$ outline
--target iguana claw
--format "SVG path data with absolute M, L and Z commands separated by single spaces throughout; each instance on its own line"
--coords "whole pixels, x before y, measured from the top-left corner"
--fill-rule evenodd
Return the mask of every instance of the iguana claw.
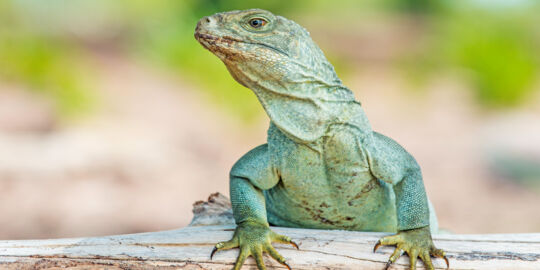
M 296 242 L 295 244 L 295 242 L 291 240 L 289 243 L 290 244 L 296 248 L 298 250 L 299 250 L 299 246 L 298 246 Z
M 375 253 L 377 249 L 381 246 L 381 242 L 382 241 L 378 240 L 373 249 L 374 254 Z
M 281 263 L 286 266 L 288 269 L 288 270 L 292 270 L 290 266 L 285 262 Z
M 213 256 L 218 249 L 217 249 L 215 246 L 211 252 L 210 256 L 210 260 L 212 260 Z
M 445 260 L 447 266 L 447 270 L 449 267 L 449 260 L 448 259 L 444 254 L 442 258 Z

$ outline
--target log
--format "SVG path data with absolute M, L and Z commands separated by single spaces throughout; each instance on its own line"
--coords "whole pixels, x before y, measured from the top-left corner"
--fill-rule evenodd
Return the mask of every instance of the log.
M 0 241 L 0 269 L 191 269 L 231 269 L 238 253 L 238 249 L 218 252 L 211 261 L 209 255 L 216 242 L 230 240 L 235 225 L 222 223 L 231 223 L 232 217 L 227 198 L 218 194 L 213 194 L 207 202 L 196 202 L 194 211 L 196 214 L 191 226 L 175 230 L 101 237 L 64 239 Z M 293 269 L 384 269 L 386 262 L 393 251 L 393 247 L 382 247 L 374 254 L 373 247 L 379 238 L 387 234 L 381 233 L 283 228 L 273 227 L 276 232 L 290 236 L 300 245 L 300 251 L 288 245 L 274 244 L 278 251 L 286 258 Z M 433 236 L 436 246 L 447 251 L 451 269 L 540 269 L 540 233 L 533 234 L 497 234 L 475 235 L 440 234 Z M 408 257 L 403 255 L 390 269 L 408 269 Z M 265 262 L 269 269 L 286 269 L 266 255 Z M 437 269 L 445 269 L 444 260 L 434 258 L 434 264 Z M 256 269 L 254 260 L 250 258 L 246 262 L 243 269 Z M 418 266 L 421 270 L 423 265 L 419 261 Z

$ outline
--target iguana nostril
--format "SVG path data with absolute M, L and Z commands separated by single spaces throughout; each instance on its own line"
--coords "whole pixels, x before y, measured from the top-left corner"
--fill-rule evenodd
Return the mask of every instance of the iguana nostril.
M 207 17 L 203 17 L 199 22 L 201 25 L 209 27 L 214 27 L 216 24 L 218 20 L 213 16 L 205 16 Z

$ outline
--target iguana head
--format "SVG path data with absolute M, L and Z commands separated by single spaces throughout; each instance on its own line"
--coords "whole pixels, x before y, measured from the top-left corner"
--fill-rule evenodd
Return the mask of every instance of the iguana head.
M 309 81 L 311 90 L 320 86 L 332 90 L 336 94 L 342 86 L 341 80 L 337 76 L 332 65 L 328 62 L 323 53 L 310 37 L 309 32 L 295 22 L 261 9 L 252 9 L 250 10 L 225 12 L 202 18 L 199 22 L 195 31 L 195 37 L 202 45 L 221 59 L 226 65 L 232 75 L 238 82 L 251 89 L 262 87 L 271 91 L 281 91 L 287 89 L 290 94 L 295 92 L 303 96 L 302 85 Z M 311 91 L 312 98 L 335 99 L 342 99 L 346 97 L 333 96 L 326 93 L 315 93 Z M 346 98 L 353 97 L 348 93 Z
M 298 24 L 281 16 L 277 16 L 268 11 L 257 9 L 225 12 L 202 18 L 198 23 L 195 32 L 195 37 L 200 43 L 223 61 L 231 74 L 238 82 L 254 91 L 274 124 L 288 135 L 303 141 L 313 141 L 324 133 L 328 124 L 336 121 L 340 122 L 347 121 L 358 111 L 359 103 L 355 101 L 352 92 L 342 84 L 331 65 L 305 29 Z

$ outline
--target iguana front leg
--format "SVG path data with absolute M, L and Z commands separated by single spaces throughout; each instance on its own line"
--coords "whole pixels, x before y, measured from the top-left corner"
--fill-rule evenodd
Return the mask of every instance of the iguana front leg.
M 270 164 L 267 152 L 267 145 L 262 145 L 249 152 L 236 163 L 231 171 L 230 182 L 230 193 L 233 212 L 237 227 L 231 240 L 218 243 L 212 251 L 211 258 L 217 251 L 235 248 L 240 248 L 240 252 L 233 269 L 239 270 L 248 256 L 253 256 L 260 270 L 266 270 L 262 256 L 263 252 L 267 252 L 272 257 L 280 263 L 290 269 L 286 261 L 272 246 L 272 242 L 284 243 L 299 247 L 289 237 L 278 234 L 270 230 L 266 215 L 267 216 L 264 196 L 261 189 L 271 188 L 280 180 Z
M 381 134 L 374 132 L 372 136 L 362 143 L 363 148 L 367 153 L 369 165 L 373 175 L 382 180 L 393 185 L 396 200 L 398 234 L 391 236 L 384 237 L 374 246 L 374 253 L 380 245 L 397 245 L 387 264 L 386 269 L 405 252 L 410 256 L 410 270 L 416 269 L 417 256 L 421 258 L 427 269 L 434 269 L 431 259 L 431 255 L 443 258 L 449 264 L 444 251 L 436 248 L 433 243 L 430 230 L 429 208 L 421 174 L 420 168 L 413 157 L 395 141 Z

